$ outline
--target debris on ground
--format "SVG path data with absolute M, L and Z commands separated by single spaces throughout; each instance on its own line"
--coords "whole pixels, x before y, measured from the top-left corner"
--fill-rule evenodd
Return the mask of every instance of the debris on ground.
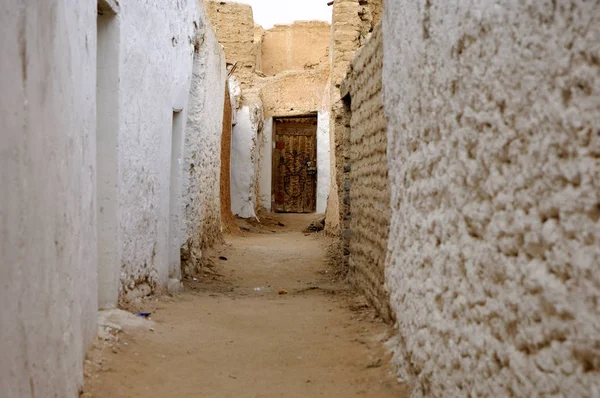
M 99 311 L 98 316 L 98 336 L 101 340 L 118 342 L 118 334 L 123 331 L 147 330 L 153 327 L 154 323 L 146 318 L 147 316 L 136 315 L 129 312 L 117 309 L 107 310 Z
M 383 362 L 381 358 L 380 358 L 375 361 L 371 363 L 366 366 L 366 369 L 370 369 L 377 368 L 381 367 L 383 364 Z
M 220 256 L 219 259 L 225 261 L 229 260 L 228 259 L 228 258 L 224 256 Z
M 300 293 L 308 291 L 317 290 L 321 289 L 320 287 L 316 286 L 311 286 L 306 288 L 298 290 L 298 293 Z
M 305 233 L 314 233 L 319 232 L 325 229 L 325 217 L 322 217 L 317 220 L 313 221 L 307 228 L 302 231 Z
M 288 294 L 288 291 L 284 289 L 283 289 L 279 291 L 279 295 L 284 295 Z

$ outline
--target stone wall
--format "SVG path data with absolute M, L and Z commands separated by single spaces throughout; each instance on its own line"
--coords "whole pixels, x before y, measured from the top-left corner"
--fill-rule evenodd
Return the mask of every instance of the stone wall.
M 41 2 L 2 2 L 0 16 L 0 88 L 0 223 L 0 352 L 0 395 L 5 398 L 38 397 L 76 397 L 83 382 L 82 364 L 85 352 L 95 333 L 97 301 L 96 202 L 96 116 L 96 34 L 97 2 L 82 2 L 76 7 L 66 0 L 48 0 Z
M 181 252 L 183 268 L 188 274 L 197 272 L 202 256 L 202 250 L 221 240 L 221 213 L 220 190 L 221 160 L 221 140 L 223 132 L 223 105 L 225 101 L 225 94 L 227 75 L 225 64 L 225 58 L 208 18 L 200 18 L 202 33 L 196 44 L 193 65 L 193 72 L 189 103 L 189 109 L 186 129 L 183 168 L 184 177 L 183 190 L 183 202 L 185 229 Z
M 265 31 L 262 37 L 262 72 L 268 75 L 275 75 L 284 71 L 312 69 L 320 65 L 328 65 L 328 61 L 330 34 L 330 26 L 327 22 L 309 21 L 303 21 L 288 25 L 277 25 L 273 28 Z
M 392 213 L 386 276 L 400 336 L 396 355 L 404 375 L 414 388 L 413 396 L 437 396 L 522 397 L 545 396 L 591 397 L 600 392 L 600 273 L 600 41 L 600 7 L 597 1 L 546 1 L 524 0 L 491 1 L 387 0 L 384 19 L 384 71 L 385 109 L 389 120 L 388 147 Z
M 378 25 L 369 40 L 357 52 L 342 86 L 342 93 L 351 95 L 351 107 L 350 158 L 352 167 L 350 173 L 350 225 L 351 235 L 350 239 L 349 278 L 353 285 L 366 296 L 377 311 L 386 320 L 390 320 L 389 296 L 384 287 L 385 277 L 384 272 L 391 212 L 387 160 L 387 121 L 384 114 L 382 92 L 383 47 L 381 25 Z

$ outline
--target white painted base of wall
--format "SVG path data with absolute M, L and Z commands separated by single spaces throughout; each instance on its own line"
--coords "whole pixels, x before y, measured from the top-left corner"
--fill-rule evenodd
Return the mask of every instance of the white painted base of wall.
M 317 143 L 317 213 L 321 214 L 325 213 L 327 206 L 327 201 L 329 193 L 331 180 L 330 161 L 330 113 L 327 111 L 319 111 L 318 116 Z
M 253 108 L 252 110 L 247 106 L 243 106 L 239 111 L 237 115 L 237 124 L 233 127 L 231 157 L 231 194 L 232 212 L 240 217 L 245 218 L 256 217 L 255 210 L 255 206 L 257 202 L 256 192 L 257 172 L 257 143 L 258 121 L 259 119 L 252 116 L 260 113 L 259 108 Z

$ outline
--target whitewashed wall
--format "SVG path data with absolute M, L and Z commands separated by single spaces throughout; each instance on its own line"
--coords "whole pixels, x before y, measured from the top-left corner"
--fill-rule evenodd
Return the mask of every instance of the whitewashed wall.
M 330 144 L 330 112 L 321 110 L 318 114 L 317 147 L 317 213 L 322 214 L 326 213 L 327 204 L 331 181 L 331 164 L 330 153 L 331 149 Z
M 258 140 L 260 145 L 259 156 L 259 189 L 258 204 L 263 208 L 270 211 L 272 207 L 272 174 L 273 136 L 273 119 L 269 118 L 263 122 L 263 128 L 258 135 Z
M 97 300 L 96 281 L 95 99 L 96 69 L 96 1 L 81 1 L 76 8 L 68 0 L 44 0 L 46 1 L 4 2 L 0 6 L 0 150 L 0 331 L 0 395 L 4 398 L 41 397 L 76 397 L 83 380 L 82 364 L 85 352 L 95 333 Z
M 232 140 L 231 165 L 231 192 L 232 212 L 237 215 L 243 218 L 250 218 L 256 216 L 255 211 L 257 200 L 258 166 L 258 159 L 259 151 L 257 139 L 262 117 L 262 109 L 257 104 L 251 107 L 243 105 L 237 113 L 237 124 L 233 127 Z
M 201 27 L 196 0 L 185 0 L 176 2 L 122 2 L 119 14 L 122 46 L 120 91 L 119 172 L 119 203 L 120 211 L 119 240 L 121 247 L 120 269 L 121 295 L 129 299 L 147 292 L 149 287 L 153 290 L 164 291 L 169 274 L 170 194 L 173 115 L 174 110 L 181 110 L 179 117 L 187 119 L 189 94 L 192 71 L 195 29 L 194 24 Z M 180 128 L 184 129 L 185 123 L 179 123 Z
M 186 131 L 183 167 L 183 233 L 182 238 L 175 247 L 176 256 L 175 261 L 179 259 L 180 249 L 183 245 L 187 272 L 193 272 L 202 256 L 202 248 L 213 244 L 221 238 L 220 189 L 221 142 L 223 124 L 223 106 L 225 99 L 225 85 L 227 77 L 224 54 L 208 20 L 201 8 L 201 29 L 203 34 L 197 43 L 197 51 L 194 56 L 193 74 Z M 179 270 L 175 265 L 171 277 L 180 277 Z

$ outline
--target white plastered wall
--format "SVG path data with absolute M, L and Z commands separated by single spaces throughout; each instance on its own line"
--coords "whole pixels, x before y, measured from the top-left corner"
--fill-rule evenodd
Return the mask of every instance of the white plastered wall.
M 118 186 L 118 169 L 119 165 L 118 150 L 118 139 L 120 124 L 119 114 L 120 110 L 120 59 L 121 55 L 120 20 L 118 13 L 118 8 L 113 8 L 105 3 L 102 7 L 97 19 L 98 24 L 97 33 L 97 90 L 96 94 L 97 104 L 97 125 L 96 138 L 97 150 L 96 154 L 97 164 L 97 193 L 98 253 L 98 305 L 100 309 L 113 308 L 117 305 L 120 283 L 121 248 L 118 230 L 119 223 Z
M 237 113 L 237 119 L 236 124 L 233 128 L 232 139 L 231 166 L 231 194 L 232 212 L 237 215 L 243 218 L 249 218 L 256 217 L 255 209 L 257 202 L 258 164 L 258 131 L 260 127 L 260 122 L 262 118 L 262 110 L 260 106 L 256 105 L 248 106 L 244 105 Z
M 46 0 L 35 2 L 2 2 L 0 16 L 0 89 L 0 288 L 0 352 L 0 395 L 4 398 L 41 397 L 76 397 L 83 382 L 82 360 L 96 330 L 97 289 L 96 248 L 96 140 L 96 23 L 97 5 L 95 1 L 78 2 L 76 7 L 66 0 Z
M 327 203 L 331 181 L 330 141 L 329 131 L 330 121 L 330 112 L 322 110 L 318 114 L 317 145 L 317 213 L 322 214 L 326 213 Z
M 202 16 L 200 21 L 203 34 L 198 37 L 197 50 L 194 56 L 193 74 L 186 131 L 183 167 L 183 211 L 184 217 L 183 234 L 176 252 L 183 246 L 188 274 L 194 271 L 202 256 L 202 247 L 214 244 L 221 237 L 220 186 L 221 142 L 223 123 L 223 106 L 225 99 L 225 85 L 227 77 L 224 54 L 207 18 Z
M 119 167 L 119 238 L 121 259 L 120 264 L 120 295 L 127 301 L 152 290 L 161 291 L 165 289 L 169 275 L 169 247 L 171 223 L 171 169 L 173 112 L 181 110 L 179 117 L 187 119 L 195 33 L 194 22 L 200 27 L 198 7 L 195 0 L 185 0 L 178 3 L 164 2 L 122 2 L 119 11 L 121 38 L 120 92 Z M 186 123 L 179 123 L 179 128 L 183 129 Z
M 272 209 L 272 164 L 273 142 L 273 119 L 269 118 L 263 122 L 263 129 L 259 132 L 258 139 L 260 144 L 259 167 L 259 193 L 258 202 L 261 207 L 269 211 Z

